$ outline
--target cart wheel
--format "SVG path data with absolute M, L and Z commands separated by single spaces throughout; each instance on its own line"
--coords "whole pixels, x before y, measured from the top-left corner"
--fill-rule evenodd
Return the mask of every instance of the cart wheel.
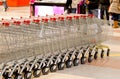
M 14 76 L 16 77 L 13 79 L 23 79 L 25 78 L 21 75 L 19 74 Z
M 71 60 L 67 60 L 66 63 L 66 68 L 71 68 L 73 64 L 73 62 Z
M 78 58 L 75 58 L 73 62 L 74 66 L 78 66 L 80 61 L 79 60 Z
M 98 57 L 98 52 L 95 52 L 94 57 L 95 61 Z
M 47 75 L 48 74 L 50 70 L 48 66 L 47 68 L 46 66 L 42 68 L 42 73 L 43 75 Z
M 101 54 L 101 58 L 105 57 L 104 56 L 104 50 L 102 50 Z
M 8 77 L 8 72 L 4 72 L 3 77 L 3 79 L 12 79 Z
M 35 69 L 33 72 L 33 76 L 36 78 L 41 76 L 40 75 L 42 74 L 42 71 L 39 69 Z
M 13 79 L 11 77 L 7 77 L 4 79 Z
M 32 79 L 33 75 L 32 76 L 32 72 L 26 72 L 24 75 L 24 79 Z
M 110 49 L 107 49 L 107 55 L 108 57 L 110 53 Z
M 87 57 L 81 57 L 81 64 L 85 64 L 86 58 Z
M 52 64 L 50 67 L 50 71 L 52 72 L 56 72 L 57 70 L 57 65 L 56 64 Z
M 2 79 L 15 79 L 15 75 L 11 76 L 13 77 L 6 77 Z
M 93 59 L 92 56 L 89 56 L 88 58 L 88 62 L 91 63 Z
M 59 62 L 58 65 L 58 70 L 63 70 L 65 67 L 65 63 L 63 62 Z

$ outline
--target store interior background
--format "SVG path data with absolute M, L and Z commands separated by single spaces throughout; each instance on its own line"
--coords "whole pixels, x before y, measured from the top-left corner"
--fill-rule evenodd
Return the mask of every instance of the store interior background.
M 113 35 L 110 40 L 107 41 L 102 44 L 104 44 L 109 46 L 111 50 L 111 52 L 110 57 L 104 57 L 103 59 L 99 59 L 96 61 L 91 62 L 93 63 L 89 63 L 85 65 L 80 65 L 77 67 L 73 67 L 70 69 L 66 69 L 62 71 L 59 71 L 55 73 L 52 73 L 46 76 L 43 76 L 39 79 L 67 79 L 65 78 L 74 79 L 72 78 L 77 79 L 119 79 L 120 77 L 119 72 L 120 74 L 120 28 L 114 29 L 113 27 Z M 31 15 L 30 12 L 30 5 L 29 0 L 8 0 L 8 4 L 9 8 L 7 12 L 4 12 L 2 4 L 0 3 L 1 4 L 0 7 L 0 19 L 4 18 L 9 19 L 11 19 L 11 17 L 17 18 L 24 17 L 29 17 Z
M 29 6 L 29 1 L 31 0 L 7 0 L 7 2 L 8 6 L 13 7 L 14 7 L 27 6 Z M 2 4 L 1 1 L 0 4 Z

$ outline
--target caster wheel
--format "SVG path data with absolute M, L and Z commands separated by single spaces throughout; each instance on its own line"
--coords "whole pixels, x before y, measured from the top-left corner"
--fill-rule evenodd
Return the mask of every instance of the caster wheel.
M 4 79 L 13 79 L 11 77 L 7 77 Z
M 32 76 L 32 72 L 26 72 L 24 75 L 24 79 L 32 79 L 33 75 Z
M 21 75 L 20 74 L 16 75 L 14 79 L 23 79 L 25 78 Z
M 46 67 L 46 66 L 42 68 L 42 73 L 43 75 L 47 75 L 49 72 L 49 67 Z
M 41 76 L 40 75 L 42 74 L 42 71 L 39 69 L 35 69 L 33 72 L 33 76 L 36 78 Z
M 74 66 L 78 66 L 80 62 L 78 58 L 75 58 L 73 62 Z
M 63 70 L 65 67 L 65 63 L 63 62 L 59 62 L 58 65 L 58 70 Z
M 108 57 L 110 53 L 110 49 L 107 49 L 107 55 Z
M 81 57 L 81 64 L 85 64 L 86 58 L 87 57 Z
M 2 79 L 15 79 L 15 75 L 12 75 L 12 77 L 6 77 Z M 21 79 L 20 77 L 19 79 Z
M 71 60 L 67 60 L 66 63 L 66 68 L 71 68 L 73 64 L 73 62 Z
M 98 52 L 95 52 L 94 57 L 95 61 L 98 57 Z
M 50 66 L 50 71 L 52 72 L 56 72 L 57 70 L 57 65 L 53 64 Z
M 8 72 L 5 72 L 3 75 L 3 79 L 13 79 L 9 77 L 8 76 Z
M 101 54 L 101 58 L 105 57 L 104 56 L 104 50 L 102 50 Z
M 93 59 L 92 56 L 89 56 L 88 58 L 88 62 L 91 63 Z

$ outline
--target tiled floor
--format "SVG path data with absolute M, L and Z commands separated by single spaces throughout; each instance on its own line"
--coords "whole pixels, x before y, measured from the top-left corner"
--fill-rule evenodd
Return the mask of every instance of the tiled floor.
M 50 73 L 49 75 L 40 76 L 42 77 L 36 79 L 120 79 L 120 28 L 116 29 L 114 29 L 112 38 L 110 40 L 103 43 L 104 44 L 109 46 L 111 50 L 111 54 L 110 57 L 105 57 L 102 59 L 95 60 L 91 63 L 90 64 L 80 65 L 76 67 L 73 67 L 69 69 L 61 70 L 63 71 L 58 71 L 54 73 Z M 12 17 L 16 17 L 18 18 L 22 16 L 23 17 L 29 17 L 30 15 L 30 10 L 29 6 L 23 7 L 9 7 L 8 11 L 6 12 L 3 11 L 3 6 L 0 6 L 0 19 L 3 18 L 10 19 Z
M 0 6 L 0 18 L 10 19 L 12 17 L 17 17 L 15 18 L 24 17 L 29 17 L 30 15 L 30 8 L 28 7 L 16 7 L 18 8 L 14 7 L 9 7 L 7 11 L 8 12 L 4 12 L 3 6 Z

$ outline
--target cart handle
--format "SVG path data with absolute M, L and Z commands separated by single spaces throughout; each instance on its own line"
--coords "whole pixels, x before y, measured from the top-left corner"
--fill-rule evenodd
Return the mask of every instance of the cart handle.
M 49 19 L 47 18 L 42 18 L 42 22 L 48 22 Z
M 24 20 L 23 23 L 29 25 L 30 25 L 30 20 Z
M 52 17 L 51 16 L 50 21 L 56 21 L 58 19 L 54 17 Z
M 79 19 L 79 16 L 75 15 L 74 18 L 75 19 Z
M 21 21 L 14 21 L 13 23 L 16 25 L 20 25 L 21 23 Z
M 2 25 L 6 27 L 9 27 L 10 25 L 10 23 L 8 22 L 3 22 Z
M 63 20 L 66 18 L 62 16 L 61 16 L 57 18 L 59 19 L 58 20 L 64 21 Z
M 36 23 L 40 23 L 40 19 L 33 19 L 33 22 Z
M 71 16 L 67 16 L 66 19 L 71 20 L 72 20 L 73 17 Z

